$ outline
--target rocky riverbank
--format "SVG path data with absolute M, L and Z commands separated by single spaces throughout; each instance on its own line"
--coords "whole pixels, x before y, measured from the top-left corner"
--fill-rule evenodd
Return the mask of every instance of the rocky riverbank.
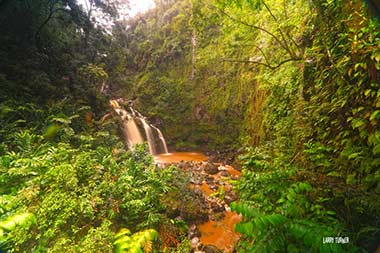
M 161 168 L 173 165 L 190 174 L 190 184 L 187 188 L 191 191 L 192 199 L 189 207 L 179 206 L 173 206 L 173 210 L 168 211 L 179 214 L 179 218 L 184 220 L 189 224 L 188 237 L 190 241 L 193 253 L 229 253 L 234 252 L 234 247 L 240 236 L 234 232 L 234 225 L 240 221 L 241 217 L 235 213 L 230 211 L 229 204 L 233 201 L 237 200 L 238 197 L 232 188 L 231 182 L 240 176 L 240 172 L 232 167 L 224 164 L 212 162 L 208 160 L 200 161 L 179 161 L 174 159 L 173 162 L 165 161 L 156 161 L 157 167 Z

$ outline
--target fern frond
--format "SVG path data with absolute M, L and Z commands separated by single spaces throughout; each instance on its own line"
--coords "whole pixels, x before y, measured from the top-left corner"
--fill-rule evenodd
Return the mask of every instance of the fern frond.
M 158 235 L 157 231 L 153 229 L 149 229 L 142 231 L 136 233 L 131 235 L 130 231 L 127 229 L 122 229 L 115 237 L 115 243 L 114 241 L 115 248 L 115 252 L 118 253 L 128 252 L 131 253 L 149 253 L 153 251 L 153 241 L 157 239 Z
M 153 252 L 153 245 L 152 241 L 148 240 L 150 241 L 145 241 L 142 245 L 142 247 L 145 253 L 149 253 Z

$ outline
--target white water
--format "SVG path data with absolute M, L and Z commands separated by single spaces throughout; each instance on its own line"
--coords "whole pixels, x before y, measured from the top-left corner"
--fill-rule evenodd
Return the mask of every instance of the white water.
M 150 125 L 157 130 L 159 139 L 161 140 L 161 143 L 163 147 L 165 153 L 168 153 L 168 150 L 166 142 L 164 137 L 162 133 L 159 128 L 155 127 L 156 126 Z
M 135 118 L 129 117 L 128 118 L 128 119 L 123 121 L 124 126 L 124 129 L 123 129 L 126 140 L 129 148 L 133 148 L 134 145 L 138 144 L 142 144 L 144 141 L 142 137 L 134 119 Z
M 158 155 L 163 148 L 164 153 L 168 153 L 168 150 L 165 139 L 161 131 L 156 127 L 148 123 L 142 115 L 131 107 L 129 107 L 130 113 L 125 109 L 120 106 L 117 100 L 111 100 L 110 103 L 116 112 L 120 117 L 123 123 L 123 132 L 128 146 L 131 150 L 134 145 L 144 143 L 144 138 L 140 131 L 138 124 L 136 122 L 136 118 L 140 121 L 145 131 L 146 141 L 148 142 L 149 150 L 152 155 Z M 155 136 L 157 136 L 160 141 L 162 148 L 155 143 Z M 153 128 L 156 130 L 157 134 L 155 135 L 152 129 Z
M 157 154 L 155 146 L 154 138 L 153 134 L 152 129 L 149 125 L 145 120 L 144 118 L 139 118 L 143 125 L 146 135 L 149 147 L 150 152 L 152 155 L 156 155 Z

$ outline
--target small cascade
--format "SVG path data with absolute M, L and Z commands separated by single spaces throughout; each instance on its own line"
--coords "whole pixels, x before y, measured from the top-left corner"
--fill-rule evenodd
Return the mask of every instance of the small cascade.
M 131 112 L 133 117 L 138 117 L 143 118 L 143 116 L 138 112 L 131 107 L 129 107 L 129 108 Z
M 156 128 L 156 130 L 158 134 L 158 136 L 161 142 L 163 149 L 165 153 L 168 153 L 168 150 L 166 142 L 164 137 L 162 133 L 159 128 L 155 127 L 156 126 L 151 125 L 155 130 Z
M 144 118 L 140 117 L 142 118 L 139 118 L 143 125 L 146 135 L 149 147 L 150 152 L 152 155 L 156 155 L 157 154 L 155 145 L 154 138 L 151 126 L 146 122 Z M 166 152 L 167 154 L 167 149 Z
M 127 108 L 123 108 L 119 103 L 120 100 L 111 100 L 110 103 L 114 110 L 120 117 L 123 123 L 123 130 L 125 137 L 127 143 L 129 148 L 133 148 L 134 145 L 144 143 L 144 141 L 147 141 L 149 148 L 149 150 L 152 155 L 156 155 L 161 153 L 163 153 L 159 151 L 164 151 L 164 153 L 168 153 L 168 149 L 164 137 L 162 133 L 158 128 L 151 124 L 149 124 L 143 115 L 129 106 Z M 158 146 L 155 140 L 160 139 Z M 140 129 L 144 128 L 142 135 Z M 153 127 L 155 131 L 153 131 Z
M 142 144 L 144 141 L 142 137 L 135 121 L 133 117 L 130 117 L 128 114 L 128 119 L 123 121 L 124 128 L 123 129 L 125 137 L 127 141 L 128 147 L 132 149 L 133 145 L 140 144 Z

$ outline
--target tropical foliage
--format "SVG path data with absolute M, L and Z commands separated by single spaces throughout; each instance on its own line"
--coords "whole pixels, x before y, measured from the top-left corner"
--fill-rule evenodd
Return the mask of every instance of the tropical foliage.
M 152 157 L 147 154 L 144 145 L 133 152 L 126 152 L 121 142 L 106 129 L 96 131 L 89 129 L 85 132 L 76 128 L 84 118 L 79 115 L 67 116 L 63 114 L 66 108 L 60 107 L 59 115 L 49 114 L 45 134 L 35 128 L 16 127 L 12 129 L 13 133 L 3 133 L 5 137 L 2 146 L 1 159 L 1 203 L 1 217 L 0 227 L 2 248 L 9 248 L 9 252 L 43 252 L 47 250 L 54 252 L 77 252 L 112 251 L 114 239 L 118 244 L 119 236 L 113 233 L 123 227 L 131 227 L 135 232 L 141 229 L 157 227 L 163 216 L 162 212 L 165 208 L 158 200 L 171 188 L 170 183 L 173 168 L 156 171 L 152 161 Z M 132 242 L 137 243 L 141 241 L 137 235 L 131 238 Z M 0 119 L 5 125 L 6 116 Z M 55 130 L 51 131 L 52 123 Z
M 197 204 L 187 187 L 189 175 L 172 167 L 158 171 L 143 146 L 128 152 L 119 137 L 117 122 L 106 117 L 108 97 L 125 97 L 153 123 L 162 129 L 171 147 L 176 150 L 199 149 L 223 153 L 242 167 L 243 176 L 234 183 L 241 199 L 230 206 L 243 215 L 243 221 L 235 228 L 243 235 L 237 247 L 238 252 L 374 252 L 379 245 L 380 227 L 380 128 L 380 28 L 377 2 L 370 0 L 305 0 L 295 1 L 253 0 L 155 0 L 155 8 L 124 20 L 118 18 L 117 8 L 122 2 L 115 0 L 95 0 L 86 10 L 74 0 L 22 0 L 18 1 L 0 0 L 0 248 L 13 252 L 122 252 L 189 251 L 189 243 L 185 235 L 186 225 L 176 221 L 172 207 L 192 209 Z M 348 243 L 323 243 L 326 237 L 350 238 Z M 178 248 L 165 247 L 174 241 Z

